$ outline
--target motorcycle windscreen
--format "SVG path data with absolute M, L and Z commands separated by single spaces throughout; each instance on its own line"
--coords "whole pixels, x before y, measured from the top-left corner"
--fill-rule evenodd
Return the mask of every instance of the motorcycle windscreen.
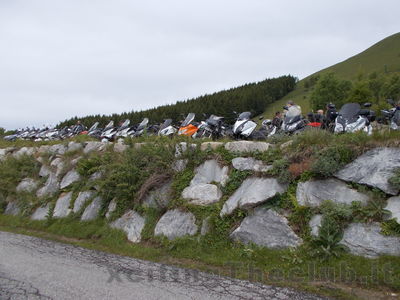
M 208 124 L 216 126 L 220 120 L 223 120 L 223 117 L 219 117 L 214 115 L 212 115 L 206 120 L 206 124 L 207 122 Z
M 144 118 L 140 124 L 139 125 L 137 129 L 137 131 L 142 130 L 146 127 L 149 122 L 149 119 L 148 118 Z
M 285 113 L 284 123 L 286 124 L 290 124 L 294 122 L 299 120 L 301 116 L 301 110 L 294 106 L 290 106 L 288 110 L 286 114 Z
M 126 119 L 122 125 L 119 127 L 122 129 L 128 127 L 130 123 L 130 120 L 128 119 Z
M 88 131 L 92 131 L 96 129 L 99 124 L 99 122 L 95 122 L 90 128 Z
M 359 113 L 361 108 L 359 104 L 357 103 L 348 103 L 344 105 L 343 105 L 340 111 L 339 110 L 339 115 L 349 123 L 351 123 L 355 122 L 358 118 Z
M 396 125 L 400 126 L 400 110 L 396 110 L 393 117 L 393 121 Z
M 181 127 L 185 127 L 189 125 L 194 119 L 195 118 L 195 114 L 193 113 L 189 113 L 181 125 Z
M 239 121 L 246 120 L 250 119 L 251 117 L 251 113 L 249 112 L 243 112 L 239 115 L 238 119 Z
M 105 131 L 113 127 L 114 127 L 114 121 L 110 121 L 106 126 L 104 129 L 104 131 Z
M 172 119 L 166 119 L 162 125 L 160 126 L 160 130 L 158 131 L 160 131 L 166 128 L 171 125 L 172 121 Z

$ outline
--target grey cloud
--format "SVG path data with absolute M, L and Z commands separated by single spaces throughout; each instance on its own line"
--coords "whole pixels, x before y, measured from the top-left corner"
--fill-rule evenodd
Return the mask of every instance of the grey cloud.
M 171 1 L 58 1 L 42 0 L 30 1 L 0 1 L 0 100 L 2 107 L 0 114 L 0 126 L 14 128 L 30 124 L 55 123 L 69 117 L 101 113 L 110 113 L 143 109 L 177 101 L 263 79 L 290 73 L 301 78 L 355 54 L 383 38 L 398 31 L 398 1 L 388 0 L 379 5 L 374 1 L 263 1 L 259 0 L 243 1 L 235 0 Z

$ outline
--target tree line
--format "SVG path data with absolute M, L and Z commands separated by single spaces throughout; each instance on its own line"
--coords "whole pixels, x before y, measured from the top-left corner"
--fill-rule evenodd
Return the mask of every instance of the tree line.
M 150 122 L 155 123 L 160 123 L 166 119 L 171 119 L 175 122 L 183 120 L 187 113 L 192 112 L 196 114 L 198 120 L 203 119 L 203 114 L 209 115 L 212 114 L 223 116 L 227 122 L 233 122 L 236 117 L 233 112 L 251 111 L 254 116 L 263 113 L 267 105 L 280 99 L 293 90 L 298 80 L 297 78 L 290 75 L 280 77 L 267 79 L 259 82 L 252 83 L 211 94 L 207 94 L 196 98 L 183 101 L 179 101 L 175 104 L 165 105 L 146 110 L 126 112 L 120 114 L 102 115 L 91 115 L 83 117 L 74 117 L 59 123 L 57 127 L 61 128 L 65 126 L 70 126 L 76 124 L 78 120 L 88 127 L 98 121 L 101 126 L 105 126 L 109 121 L 113 120 L 116 124 L 127 119 L 134 123 L 138 123 L 145 117 L 149 118 Z
M 347 103 L 353 102 L 362 104 L 368 102 L 373 103 L 376 111 L 387 107 L 386 99 L 392 99 L 396 101 L 400 101 L 400 76 L 396 74 L 389 75 L 385 74 L 379 74 L 375 72 L 368 75 L 360 74 L 355 81 L 344 80 L 339 78 L 333 73 L 328 73 L 321 76 L 317 76 L 306 82 L 308 87 L 312 86 L 313 90 L 310 97 L 312 110 L 324 109 L 327 103 L 334 103 L 338 109 L 344 104 Z

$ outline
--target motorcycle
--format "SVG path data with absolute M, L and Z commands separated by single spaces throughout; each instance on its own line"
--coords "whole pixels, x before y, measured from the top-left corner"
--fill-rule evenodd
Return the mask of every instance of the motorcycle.
M 389 121 L 390 127 L 390 129 L 395 130 L 400 130 L 400 109 L 397 109 L 396 106 L 395 102 L 391 99 L 387 99 L 387 102 L 393 106 L 391 109 L 381 110 L 382 114 L 387 121 Z
M 160 127 L 158 131 L 158 135 L 161 136 L 173 136 L 177 131 L 177 130 L 172 124 L 172 119 L 166 119 L 162 125 Z
M 306 125 L 306 121 L 302 118 L 301 114 L 301 110 L 297 107 L 295 106 L 291 106 L 289 107 L 285 107 L 283 108 L 287 110 L 287 112 L 284 117 L 282 125 L 282 131 L 287 134 L 293 134 L 298 133 L 304 130 Z
M 249 112 L 242 112 L 237 118 L 237 119 L 233 126 L 232 133 L 234 138 L 237 139 L 243 138 L 246 139 L 250 137 L 255 130 L 258 124 L 251 120 L 251 113 Z
M 132 136 L 137 137 L 143 135 L 147 128 L 148 122 L 149 124 L 149 120 L 148 118 L 144 118 L 140 124 L 138 126 L 135 131 L 135 132 L 132 133 Z
M 195 138 L 203 138 L 201 137 L 211 138 L 215 140 L 221 137 L 225 134 L 225 130 L 226 128 L 223 123 L 224 117 L 220 117 L 213 115 L 210 116 L 210 117 L 205 120 L 207 121 L 202 121 L 198 128 L 197 132 L 192 136 Z
M 195 117 L 195 114 L 193 113 L 189 113 L 183 122 L 182 122 L 180 127 L 178 131 L 178 135 L 182 135 L 191 137 L 198 131 L 198 127 L 193 121 Z
M 110 141 L 114 138 L 114 136 L 117 131 L 117 127 L 114 127 L 114 121 L 110 121 L 103 130 L 100 135 L 100 137 L 101 141 L 105 142 Z
M 272 124 L 272 120 L 268 119 L 267 119 L 263 121 L 261 127 L 260 132 L 262 132 L 265 137 L 266 138 L 271 137 L 278 134 L 279 130 L 276 126 Z
M 338 114 L 335 121 L 335 126 L 334 131 L 335 133 L 354 132 L 361 131 L 365 132 L 369 135 L 373 134 L 372 133 L 372 128 L 371 123 L 375 118 L 375 113 L 368 109 L 371 105 L 369 102 L 364 104 L 365 109 L 361 109 L 361 106 L 357 103 L 348 103 L 343 105 Z

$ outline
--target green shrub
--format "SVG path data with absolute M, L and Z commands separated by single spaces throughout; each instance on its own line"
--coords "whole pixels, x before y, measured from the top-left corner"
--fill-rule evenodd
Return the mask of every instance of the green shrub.
M 385 209 L 386 203 L 381 199 L 371 199 L 366 206 L 362 206 L 360 203 L 353 203 L 352 206 L 353 213 L 355 220 L 359 221 L 360 222 L 369 222 L 376 221 L 378 222 L 383 220 L 385 216 L 390 214 L 390 212 L 389 211 Z
M 322 221 L 318 237 L 312 238 L 311 243 L 312 250 L 310 251 L 311 256 L 323 261 L 328 260 L 332 258 L 337 258 L 345 252 L 347 248 L 343 245 L 339 244 L 343 237 L 343 231 L 335 219 L 331 216 L 327 216 L 325 215 Z
M 394 171 L 393 176 L 390 177 L 388 181 L 394 188 L 399 189 L 400 189 L 400 168 L 396 168 Z
M 221 188 L 224 195 L 230 195 L 234 193 L 240 186 L 246 178 L 250 176 L 253 173 L 250 171 L 242 171 L 235 169 L 233 169 L 225 186 Z
M 24 155 L 18 158 L 16 158 L 11 156 L 4 160 L 0 161 L 0 193 L 5 199 L 9 195 L 15 193 L 15 189 L 21 180 L 28 177 L 31 178 L 36 178 L 39 171 L 39 164 L 33 156 Z
M 355 158 L 353 150 L 346 146 L 342 145 L 336 145 L 338 146 L 333 146 L 323 149 L 316 154 L 316 159 L 311 166 L 311 171 L 314 173 L 323 177 L 328 177 L 332 176 L 335 172 L 339 171 L 342 167 L 349 163 Z
M 87 158 L 80 159 L 77 164 L 77 171 L 81 176 L 88 177 L 101 169 L 104 163 L 104 157 L 99 154 L 100 153 L 96 153 L 94 154 L 93 154 Z
M 290 164 L 288 160 L 283 158 L 284 159 L 279 159 L 274 161 L 273 166 L 272 164 L 273 167 L 270 172 L 270 174 L 277 177 L 277 180 L 281 183 L 288 183 L 293 180 L 293 177 L 289 171 L 289 166 Z
M 391 219 L 391 220 L 386 221 L 381 224 L 382 232 L 384 235 L 391 236 L 399 236 L 400 238 L 400 225 L 395 219 Z
M 308 238 L 310 234 L 310 230 L 309 223 L 313 214 L 311 208 L 306 206 L 297 206 L 293 211 L 289 217 L 288 219 L 292 228 L 303 238 Z

